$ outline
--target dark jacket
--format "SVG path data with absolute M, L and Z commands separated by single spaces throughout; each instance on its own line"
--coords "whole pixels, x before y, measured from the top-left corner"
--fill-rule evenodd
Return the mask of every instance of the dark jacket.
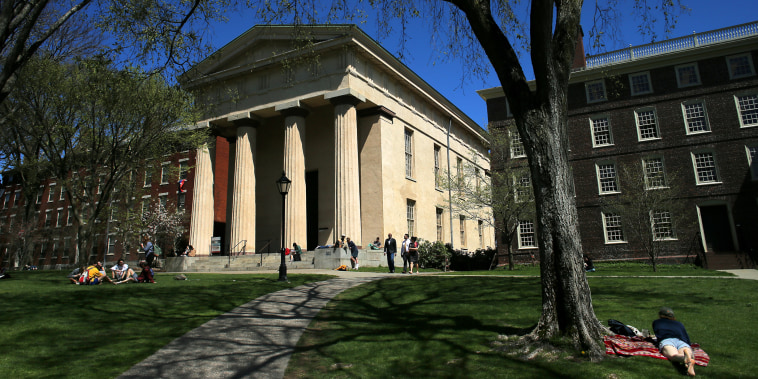
M 385 240 L 384 247 L 384 252 L 386 253 L 395 254 L 397 251 L 397 247 L 396 240 L 393 238 L 388 238 Z

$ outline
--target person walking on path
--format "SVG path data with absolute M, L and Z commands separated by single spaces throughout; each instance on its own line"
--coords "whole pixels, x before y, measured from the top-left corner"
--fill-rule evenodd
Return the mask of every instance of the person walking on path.
M 416 267 L 416 274 L 420 273 L 419 272 L 419 264 L 418 266 L 419 258 L 417 237 L 413 236 L 410 241 L 408 249 L 408 254 L 407 252 L 409 263 L 409 274 L 413 274 L 414 263 Z
M 397 251 L 397 247 L 396 240 L 393 238 L 391 233 L 389 232 L 388 237 L 385 241 L 384 246 L 384 253 L 387 257 L 388 266 L 390 274 L 395 272 L 394 258 Z
M 408 262 L 408 249 L 410 241 L 409 239 L 409 235 L 408 234 L 404 234 L 404 240 L 402 241 L 401 248 L 401 256 L 403 260 L 403 274 L 407 274 Z

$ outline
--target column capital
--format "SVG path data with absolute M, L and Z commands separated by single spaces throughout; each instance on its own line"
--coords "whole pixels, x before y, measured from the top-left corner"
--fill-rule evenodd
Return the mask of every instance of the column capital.
M 329 100 L 333 105 L 348 104 L 354 106 L 362 102 L 366 102 L 366 97 L 355 90 L 351 88 L 345 88 L 339 90 L 333 91 L 325 94 L 323 99 Z
M 255 115 L 251 112 L 241 112 L 233 114 L 227 117 L 227 121 L 232 123 L 237 127 L 244 126 L 255 127 L 261 124 L 261 118 Z
M 286 117 L 289 116 L 294 116 L 307 117 L 310 112 L 310 109 L 307 105 L 303 104 L 298 100 L 295 100 L 275 105 L 275 111 L 279 112 Z
M 396 115 L 394 112 L 383 106 L 377 106 L 372 108 L 362 109 L 357 112 L 357 117 L 365 117 L 377 115 L 393 120 Z

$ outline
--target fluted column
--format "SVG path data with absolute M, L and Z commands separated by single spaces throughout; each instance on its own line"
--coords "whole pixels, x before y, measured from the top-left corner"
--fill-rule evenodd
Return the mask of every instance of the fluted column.
M 357 127 L 356 105 L 362 100 L 350 94 L 331 98 L 330 101 L 334 104 L 335 130 L 335 237 L 339 238 L 341 234 L 348 236 L 358 245 L 362 245 L 362 231 L 360 214 L 360 196 Z
M 256 210 L 256 172 L 255 168 L 256 132 L 255 123 L 249 119 L 242 119 L 234 121 L 237 126 L 236 133 L 234 164 L 234 175 L 231 220 L 231 229 L 229 245 L 233 252 L 240 251 L 243 245 L 241 241 L 246 240 L 246 252 L 255 252 Z
M 192 193 L 191 216 L 189 242 L 195 249 L 196 255 L 205 256 L 210 255 L 210 250 L 211 238 L 213 234 L 214 210 L 214 200 L 213 193 L 214 177 L 210 151 L 207 143 L 197 149 L 195 164 L 193 189 Z
M 284 238 L 284 245 L 291 248 L 294 241 L 304 247 L 307 243 L 306 191 L 305 174 L 305 118 L 309 114 L 308 110 L 302 107 L 294 107 L 280 110 L 285 117 L 284 152 L 283 168 L 286 175 L 292 182 L 285 206 L 285 221 L 287 225 Z

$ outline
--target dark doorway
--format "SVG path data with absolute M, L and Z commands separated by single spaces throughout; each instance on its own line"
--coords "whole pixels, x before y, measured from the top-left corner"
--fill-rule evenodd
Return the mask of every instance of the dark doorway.
M 213 238 L 214 237 L 221 237 L 221 251 L 218 253 L 212 253 L 211 255 L 223 254 L 226 249 L 224 249 L 225 243 L 225 237 L 226 223 L 224 222 L 214 222 Z
M 318 171 L 306 172 L 306 211 L 307 225 L 306 229 L 307 237 L 307 241 L 306 250 L 314 250 L 318 245 Z
M 729 215 L 726 205 L 713 205 L 709 206 L 700 206 L 700 215 L 706 246 L 706 250 L 712 252 L 731 252 L 735 251 L 734 241 L 733 240 Z

